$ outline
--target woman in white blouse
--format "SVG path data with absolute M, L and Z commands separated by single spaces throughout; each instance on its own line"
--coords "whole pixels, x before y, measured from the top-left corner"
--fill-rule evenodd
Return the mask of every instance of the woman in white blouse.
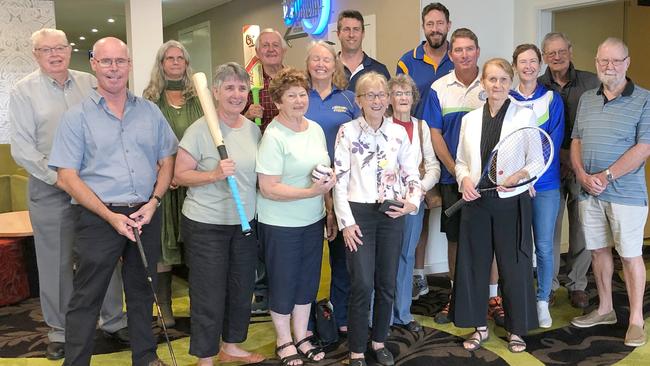
M 413 106 L 417 105 L 419 97 L 418 89 L 411 77 L 405 74 L 400 74 L 388 80 L 388 88 L 390 92 L 390 105 L 387 112 L 392 122 L 405 128 L 411 144 L 416 151 L 417 158 L 416 162 L 419 168 L 421 183 L 422 196 L 438 182 L 440 175 L 440 165 L 436 157 L 432 144 L 429 127 L 426 122 L 411 116 Z M 423 229 L 423 223 L 428 217 L 425 204 L 421 203 L 415 215 L 406 215 L 402 240 L 402 249 L 399 259 L 393 316 L 393 324 L 403 327 L 410 331 L 417 332 L 422 329 L 419 323 L 415 321 L 410 311 L 412 300 L 412 278 L 414 270 L 416 249 Z
M 337 181 L 334 190 L 334 206 L 339 227 L 342 231 L 347 250 L 347 259 L 351 282 L 348 319 L 348 343 L 350 351 L 350 366 L 365 366 L 364 353 L 367 345 L 370 303 L 370 298 L 374 290 L 373 326 L 371 334 L 372 348 L 377 360 L 383 365 L 394 365 L 393 356 L 384 345 L 389 330 L 395 289 L 396 277 L 404 220 L 403 216 L 418 210 L 421 194 L 419 174 L 417 164 L 417 148 L 411 145 L 406 130 L 384 117 L 388 102 L 387 80 L 376 72 L 370 72 L 359 78 L 356 87 L 356 101 L 362 109 L 362 116 L 342 125 L 337 136 L 334 165 Z M 398 202 L 389 206 L 385 213 L 379 210 L 386 199 Z
M 452 295 L 450 317 L 457 327 L 465 328 L 476 327 L 475 331 L 463 344 L 464 348 L 470 351 L 478 350 L 489 335 L 486 321 L 487 315 L 488 284 L 492 259 L 496 255 L 504 307 L 506 315 L 504 325 L 508 340 L 508 349 L 514 353 L 524 352 L 527 346 L 521 336 L 538 326 L 532 267 L 531 199 L 527 186 L 510 189 L 497 186 L 497 191 L 486 191 L 479 193 L 475 187 L 486 188 L 495 186 L 488 179 L 480 180 L 481 173 L 491 151 L 501 138 L 521 127 L 537 125 L 535 115 L 530 109 L 511 103 L 508 97 L 513 77 L 512 67 L 508 61 L 498 58 L 486 61 L 481 80 L 488 97 L 484 107 L 472 111 L 463 117 L 456 160 L 456 177 L 464 200 L 469 202 L 462 210 L 454 286 Z

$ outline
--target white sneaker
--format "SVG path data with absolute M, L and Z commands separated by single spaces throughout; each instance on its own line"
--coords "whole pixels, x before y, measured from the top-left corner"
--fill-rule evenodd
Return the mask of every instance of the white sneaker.
M 552 319 L 549 310 L 549 305 L 547 301 L 538 301 L 537 303 L 537 307 L 539 327 L 544 328 L 550 328 L 552 325 Z

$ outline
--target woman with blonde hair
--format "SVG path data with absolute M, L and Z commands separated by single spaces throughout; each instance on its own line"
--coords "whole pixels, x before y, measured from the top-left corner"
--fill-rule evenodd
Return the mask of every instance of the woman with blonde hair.
M 332 45 L 322 40 L 312 42 L 307 49 L 306 67 L 308 80 L 310 85 L 309 96 L 309 107 L 305 116 L 320 125 L 324 132 L 330 161 L 334 161 L 334 146 L 337 132 L 342 124 L 360 116 L 360 108 L 354 101 L 354 93 L 346 89 L 348 82 L 344 72 L 343 66 Z M 333 207 L 329 206 L 327 210 L 327 218 L 330 222 L 332 231 L 328 233 L 329 255 L 331 271 L 330 300 L 334 309 L 334 317 L 340 333 L 347 333 L 347 306 L 350 283 L 346 265 L 345 246 L 341 235 L 337 235 L 338 231 L 335 224 L 335 217 Z
M 191 77 L 192 73 L 189 54 L 183 45 L 179 41 L 171 40 L 162 45 L 157 52 L 149 83 L 143 92 L 144 98 L 156 103 L 180 141 L 186 129 L 203 114 Z M 186 187 L 179 187 L 173 179 L 169 191 L 162 198 L 160 203 L 162 211 L 161 260 L 158 265 L 157 295 L 167 327 L 175 326 L 172 308 L 171 279 L 171 266 L 182 264 L 182 239 L 180 230 L 181 214 L 184 199 L 186 195 Z
M 371 299 L 374 290 L 374 300 L 372 316 L 371 347 L 378 362 L 383 365 L 394 365 L 394 357 L 384 344 L 389 332 L 404 219 L 404 215 L 417 211 L 420 203 L 421 191 L 417 163 L 417 151 L 411 144 L 405 128 L 388 120 L 384 115 L 388 105 L 388 91 L 386 77 L 374 72 L 369 72 L 361 77 L 356 84 L 356 102 L 361 106 L 362 116 L 342 125 L 336 139 L 334 170 L 338 180 L 333 193 L 338 226 L 342 230 L 350 276 L 350 289 L 348 313 L 349 325 L 348 343 L 350 352 L 350 366 L 366 366 L 364 355 L 367 347 Z

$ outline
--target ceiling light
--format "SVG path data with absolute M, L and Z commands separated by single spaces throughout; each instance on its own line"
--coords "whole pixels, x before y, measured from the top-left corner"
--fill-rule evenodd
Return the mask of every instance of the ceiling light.
M 75 52 L 79 52 L 79 49 L 78 48 L 74 48 L 73 51 Z
M 80 40 L 84 40 L 87 39 L 83 36 L 80 36 L 79 39 Z
M 76 43 L 72 42 L 70 42 L 70 46 L 76 46 Z
M 93 29 L 92 27 L 91 32 L 96 33 L 98 32 L 98 29 L 94 28 Z
M 108 18 L 107 21 L 109 23 L 114 23 L 115 21 L 116 20 L 112 18 Z

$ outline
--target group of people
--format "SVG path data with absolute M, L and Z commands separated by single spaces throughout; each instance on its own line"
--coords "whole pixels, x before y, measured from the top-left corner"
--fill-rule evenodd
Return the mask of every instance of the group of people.
M 221 158 L 196 93 L 188 51 L 177 41 L 167 41 L 157 52 L 149 84 L 140 99 L 126 88 L 131 64 L 127 45 L 119 39 L 106 37 L 95 43 L 90 63 L 96 76 L 68 69 L 71 50 L 63 31 L 43 28 L 32 35 L 33 52 L 40 68 L 19 82 L 11 93 L 12 156 L 30 172 L 30 215 L 34 228 L 44 319 L 50 328 L 47 358 L 65 358 L 65 365 L 89 365 L 93 349 L 93 334 L 98 323 L 107 335 L 131 344 L 133 365 L 161 365 L 151 324 L 153 296 L 136 246 L 134 229 L 139 233 L 148 262 L 157 266 L 153 279 L 166 327 L 174 327 L 171 299 L 171 267 L 181 263 L 188 265 L 191 320 L 190 353 L 198 358 L 198 365 L 212 365 L 214 361 L 261 362 L 265 357 L 239 347 L 247 337 L 251 313 L 269 311 L 276 333 L 276 353 L 284 366 L 324 359 L 311 312 L 319 287 L 324 238 L 328 243 L 332 273 L 330 299 L 338 332 L 348 340 L 350 366 L 363 366 L 368 345 L 379 364 L 392 366 L 396 361 L 385 345 L 392 324 L 416 333 L 422 329 L 410 312 L 411 301 L 428 291 L 423 267 L 429 209 L 424 195 L 437 186 L 444 210 L 461 198 L 469 203 L 458 214 L 441 217 L 441 228 L 447 235 L 451 286 L 449 302 L 435 317 L 436 322 L 476 328 L 462 346 L 474 352 L 489 338 L 487 318 L 506 328 L 510 352 L 524 352 L 527 331 L 552 325 L 551 311 L 559 266 L 559 233 L 565 203 L 570 222 L 569 289 L 573 306 L 587 307 L 586 274 L 592 257 L 600 304 L 596 310 L 571 321 L 577 328 L 618 322 L 611 301 L 612 245 L 622 258 L 630 301 L 630 320 L 624 344 L 638 347 L 646 342 L 642 309 L 645 275 L 641 251 L 647 204 L 643 165 L 650 152 L 650 93 L 625 77 L 630 60 L 626 45 L 612 37 L 600 44 L 595 59 L 598 75 L 575 69 L 571 61 L 572 46 L 565 34 L 548 33 L 539 50 L 533 43 L 516 46 L 511 61 L 494 57 L 478 68 L 479 38 L 468 28 L 457 28 L 447 40 L 452 23 L 446 6 L 432 2 L 421 11 L 426 40 L 398 60 L 396 75 L 391 78 L 386 67 L 363 52 L 364 20 L 358 10 L 343 10 L 336 21 L 341 53 L 326 41 L 314 41 L 308 47 L 303 71 L 283 65 L 287 45 L 279 31 L 263 29 L 254 46 L 262 65 L 264 82 L 259 103 L 252 103 L 249 74 L 234 61 L 217 67 L 210 87 L 228 158 Z M 492 148 L 511 131 L 525 126 L 540 127 L 550 135 L 557 153 L 548 171 L 533 184 L 479 193 L 477 189 L 496 184 L 478 180 Z M 245 234 L 227 180 L 235 178 L 245 215 L 256 235 Z M 533 277 L 533 253 L 537 259 L 537 289 Z M 542 61 L 548 65 L 545 75 L 539 76 Z M 122 314 L 122 289 L 128 313 Z

